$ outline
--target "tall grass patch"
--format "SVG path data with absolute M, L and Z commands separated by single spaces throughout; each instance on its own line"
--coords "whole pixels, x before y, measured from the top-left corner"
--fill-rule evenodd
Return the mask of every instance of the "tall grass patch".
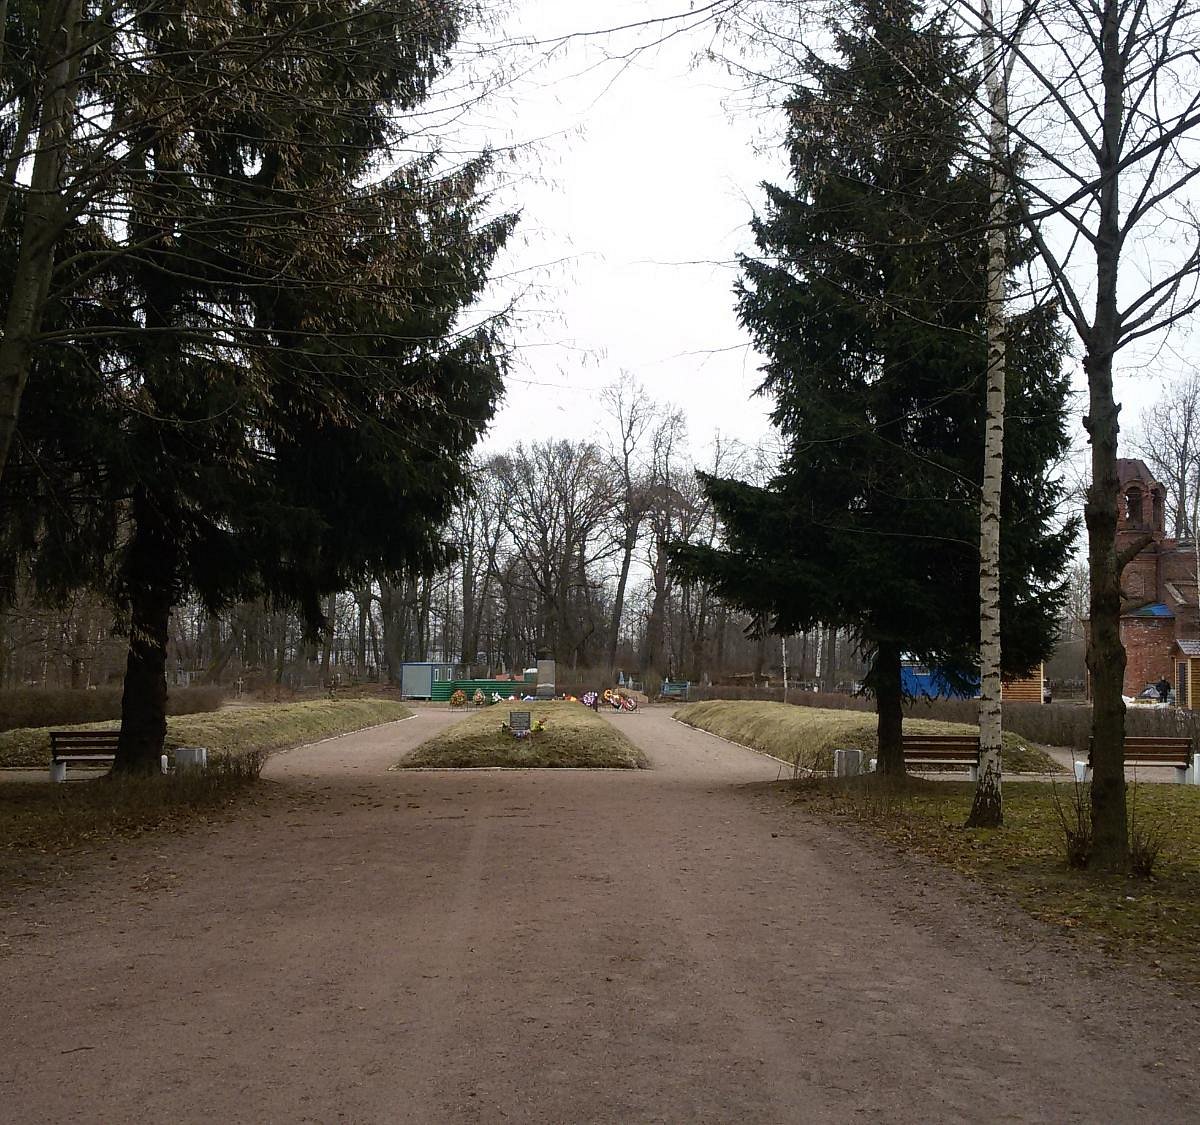
M 408 717 L 413 712 L 397 701 L 381 699 L 353 699 L 251 707 L 201 714 L 168 717 L 167 746 L 206 746 L 210 755 L 258 753 L 264 754 Z M 48 767 L 50 759 L 49 727 L 0 732 L 0 766 Z M 105 729 L 115 724 L 95 723 L 83 725 L 66 725 L 60 729 Z
M 134 777 L 108 776 L 87 782 L 67 784 L 0 783 L 0 851 L 50 853 L 121 835 L 135 834 L 182 823 L 232 804 L 256 784 L 267 756 L 264 752 L 210 755 L 207 770 L 190 770 L 167 776 Z
M 674 711 L 675 719 L 789 762 L 801 770 L 826 771 L 832 769 L 834 749 L 859 749 L 866 758 L 877 756 L 876 716 L 856 710 L 830 710 L 779 703 L 723 700 L 688 704 Z M 1047 773 L 1060 772 L 1061 768 L 1040 750 L 1010 732 L 1005 734 L 1001 760 L 1006 771 Z M 905 732 L 929 734 L 978 734 L 977 726 L 922 719 L 905 718 Z
M 633 769 L 649 767 L 645 757 L 618 728 L 581 704 L 565 702 L 534 702 L 517 704 L 499 704 L 479 710 L 423 743 L 392 768 L 566 768 Z M 545 728 L 521 739 L 501 729 L 512 711 L 529 711 L 532 724 L 543 723 Z M 632 716 L 626 721 L 637 722 Z

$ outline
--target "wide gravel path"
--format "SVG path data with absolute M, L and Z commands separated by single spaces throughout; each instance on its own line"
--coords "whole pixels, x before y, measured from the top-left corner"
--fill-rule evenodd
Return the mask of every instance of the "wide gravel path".
M 932 868 L 885 853 L 793 810 L 771 787 L 778 764 L 673 722 L 666 709 L 612 719 L 648 752 L 652 772 L 386 772 L 387 766 L 449 720 L 447 712 L 424 710 L 414 719 L 277 756 L 269 767 L 273 796 L 223 824 L 116 845 L 38 889 L 5 894 L 0 972 L 0 1120 L 15 1122 L 653 1122 L 1198 1121 L 1196 1068 L 1197 1000 L 1107 966 L 1089 972 L 1080 952 Z

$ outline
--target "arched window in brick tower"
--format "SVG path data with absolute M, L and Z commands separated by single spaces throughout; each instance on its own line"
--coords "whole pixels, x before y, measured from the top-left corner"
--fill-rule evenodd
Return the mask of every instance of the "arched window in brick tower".
M 1156 487 L 1152 492 L 1153 530 L 1157 532 L 1161 532 L 1165 529 L 1164 506 L 1164 499 L 1162 490 Z
M 1143 502 L 1143 495 L 1141 489 L 1135 486 L 1128 489 L 1125 495 L 1125 520 L 1131 527 L 1141 527 L 1144 521 Z

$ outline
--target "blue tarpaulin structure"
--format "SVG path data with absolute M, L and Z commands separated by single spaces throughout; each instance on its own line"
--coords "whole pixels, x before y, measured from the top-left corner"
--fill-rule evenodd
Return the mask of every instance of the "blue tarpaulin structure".
M 966 691 L 957 690 L 939 668 L 934 668 L 911 661 L 903 661 L 901 667 L 901 682 L 904 693 L 908 696 L 930 698 L 953 698 L 970 699 L 977 698 L 979 694 L 977 685 Z

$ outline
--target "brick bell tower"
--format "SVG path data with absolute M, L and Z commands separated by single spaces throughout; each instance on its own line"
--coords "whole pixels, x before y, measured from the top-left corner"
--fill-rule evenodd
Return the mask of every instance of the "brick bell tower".
M 1150 540 L 1124 568 L 1121 579 L 1122 599 L 1121 636 L 1128 655 L 1123 687 L 1126 695 L 1135 695 L 1147 685 L 1165 677 L 1173 683 L 1175 676 L 1172 654 L 1176 637 L 1175 612 L 1169 604 L 1164 584 L 1164 559 L 1175 545 L 1165 537 L 1165 491 L 1141 459 L 1118 459 L 1119 498 L 1116 543 L 1119 552 L 1141 541 Z
M 1139 459 L 1118 459 L 1119 496 L 1116 541 L 1118 551 L 1124 550 L 1138 540 L 1150 535 L 1151 541 L 1125 568 L 1122 574 L 1122 589 L 1123 599 L 1131 610 L 1139 603 L 1162 601 L 1160 557 L 1165 536 L 1165 492 L 1163 486 L 1156 481 L 1143 461 Z

